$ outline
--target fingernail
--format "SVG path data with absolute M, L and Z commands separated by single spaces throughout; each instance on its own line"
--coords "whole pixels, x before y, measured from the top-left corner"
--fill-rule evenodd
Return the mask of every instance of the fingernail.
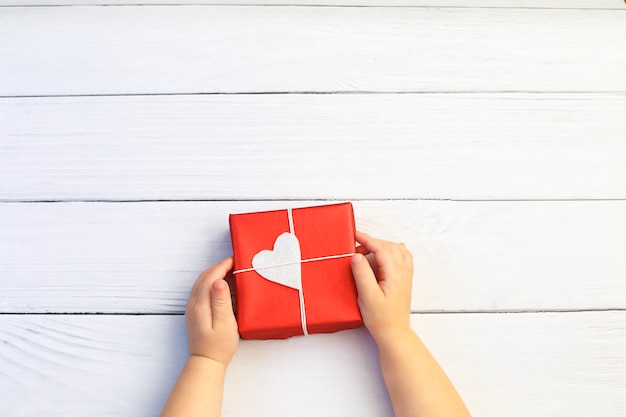
M 363 257 L 363 255 L 359 253 L 356 253 L 352 258 L 352 264 L 356 264 L 362 261 Z

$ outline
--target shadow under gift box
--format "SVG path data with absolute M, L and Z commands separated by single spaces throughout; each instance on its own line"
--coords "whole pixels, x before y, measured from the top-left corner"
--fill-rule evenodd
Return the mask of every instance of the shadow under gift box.
M 229 219 L 234 258 L 235 279 L 237 302 L 237 317 L 240 335 L 244 339 L 280 339 L 304 334 L 301 310 L 301 294 L 304 306 L 306 330 L 310 333 L 327 333 L 358 327 L 363 323 L 357 303 L 357 293 L 351 270 L 351 256 L 355 251 L 355 229 L 353 209 L 350 203 L 230 215 Z M 281 247 L 275 247 L 276 239 L 284 233 L 293 233 L 299 242 L 301 258 L 296 264 L 300 266 L 302 295 L 298 289 L 268 280 L 261 275 L 266 268 L 253 270 L 252 259 L 262 251 L 280 251 Z

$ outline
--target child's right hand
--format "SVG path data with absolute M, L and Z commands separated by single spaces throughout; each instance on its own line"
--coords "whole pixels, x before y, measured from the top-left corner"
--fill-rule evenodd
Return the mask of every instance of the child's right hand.
M 400 244 L 376 239 L 364 233 L 356 231 L 356 239 L 361 245 L 352 259 L 352 269 L 358 292 L 358 303 L 365 325 L 378 344 L 404 332 L 411 331 L 410 322 L 410 307 L 413 270 L 413 257 L 404 244 Z M 374 260 L 373 265 L 362 255 L 373 254 Z

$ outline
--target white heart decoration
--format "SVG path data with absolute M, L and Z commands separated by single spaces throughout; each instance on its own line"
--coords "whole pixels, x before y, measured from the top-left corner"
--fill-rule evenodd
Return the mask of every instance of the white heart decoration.
M 301 290 L 301 254 L 299 242 L 296 236 L 291 233 L 285 232 L 277 237 L 272 250 L 262 250 L 255 255 L 252 260 L 252 265 L 256 272 L 264 278 L 268 280 L 294 289 Z

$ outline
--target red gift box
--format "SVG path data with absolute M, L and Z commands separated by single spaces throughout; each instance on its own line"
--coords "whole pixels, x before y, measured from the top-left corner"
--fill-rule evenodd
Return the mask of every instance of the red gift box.
M 357 293 L 350 266 L 351 258 L 355 251 L 355 231 L 353 210 L 350 203 L 242 214 L 231 214 L 229 220 L 234 256 L 234 271 L 237 299 L 237 318 L 240 335 L 244 339 L 275 339 L 313 333 L 327 333 L 361 326 L 362 320 L 357 302 Z

